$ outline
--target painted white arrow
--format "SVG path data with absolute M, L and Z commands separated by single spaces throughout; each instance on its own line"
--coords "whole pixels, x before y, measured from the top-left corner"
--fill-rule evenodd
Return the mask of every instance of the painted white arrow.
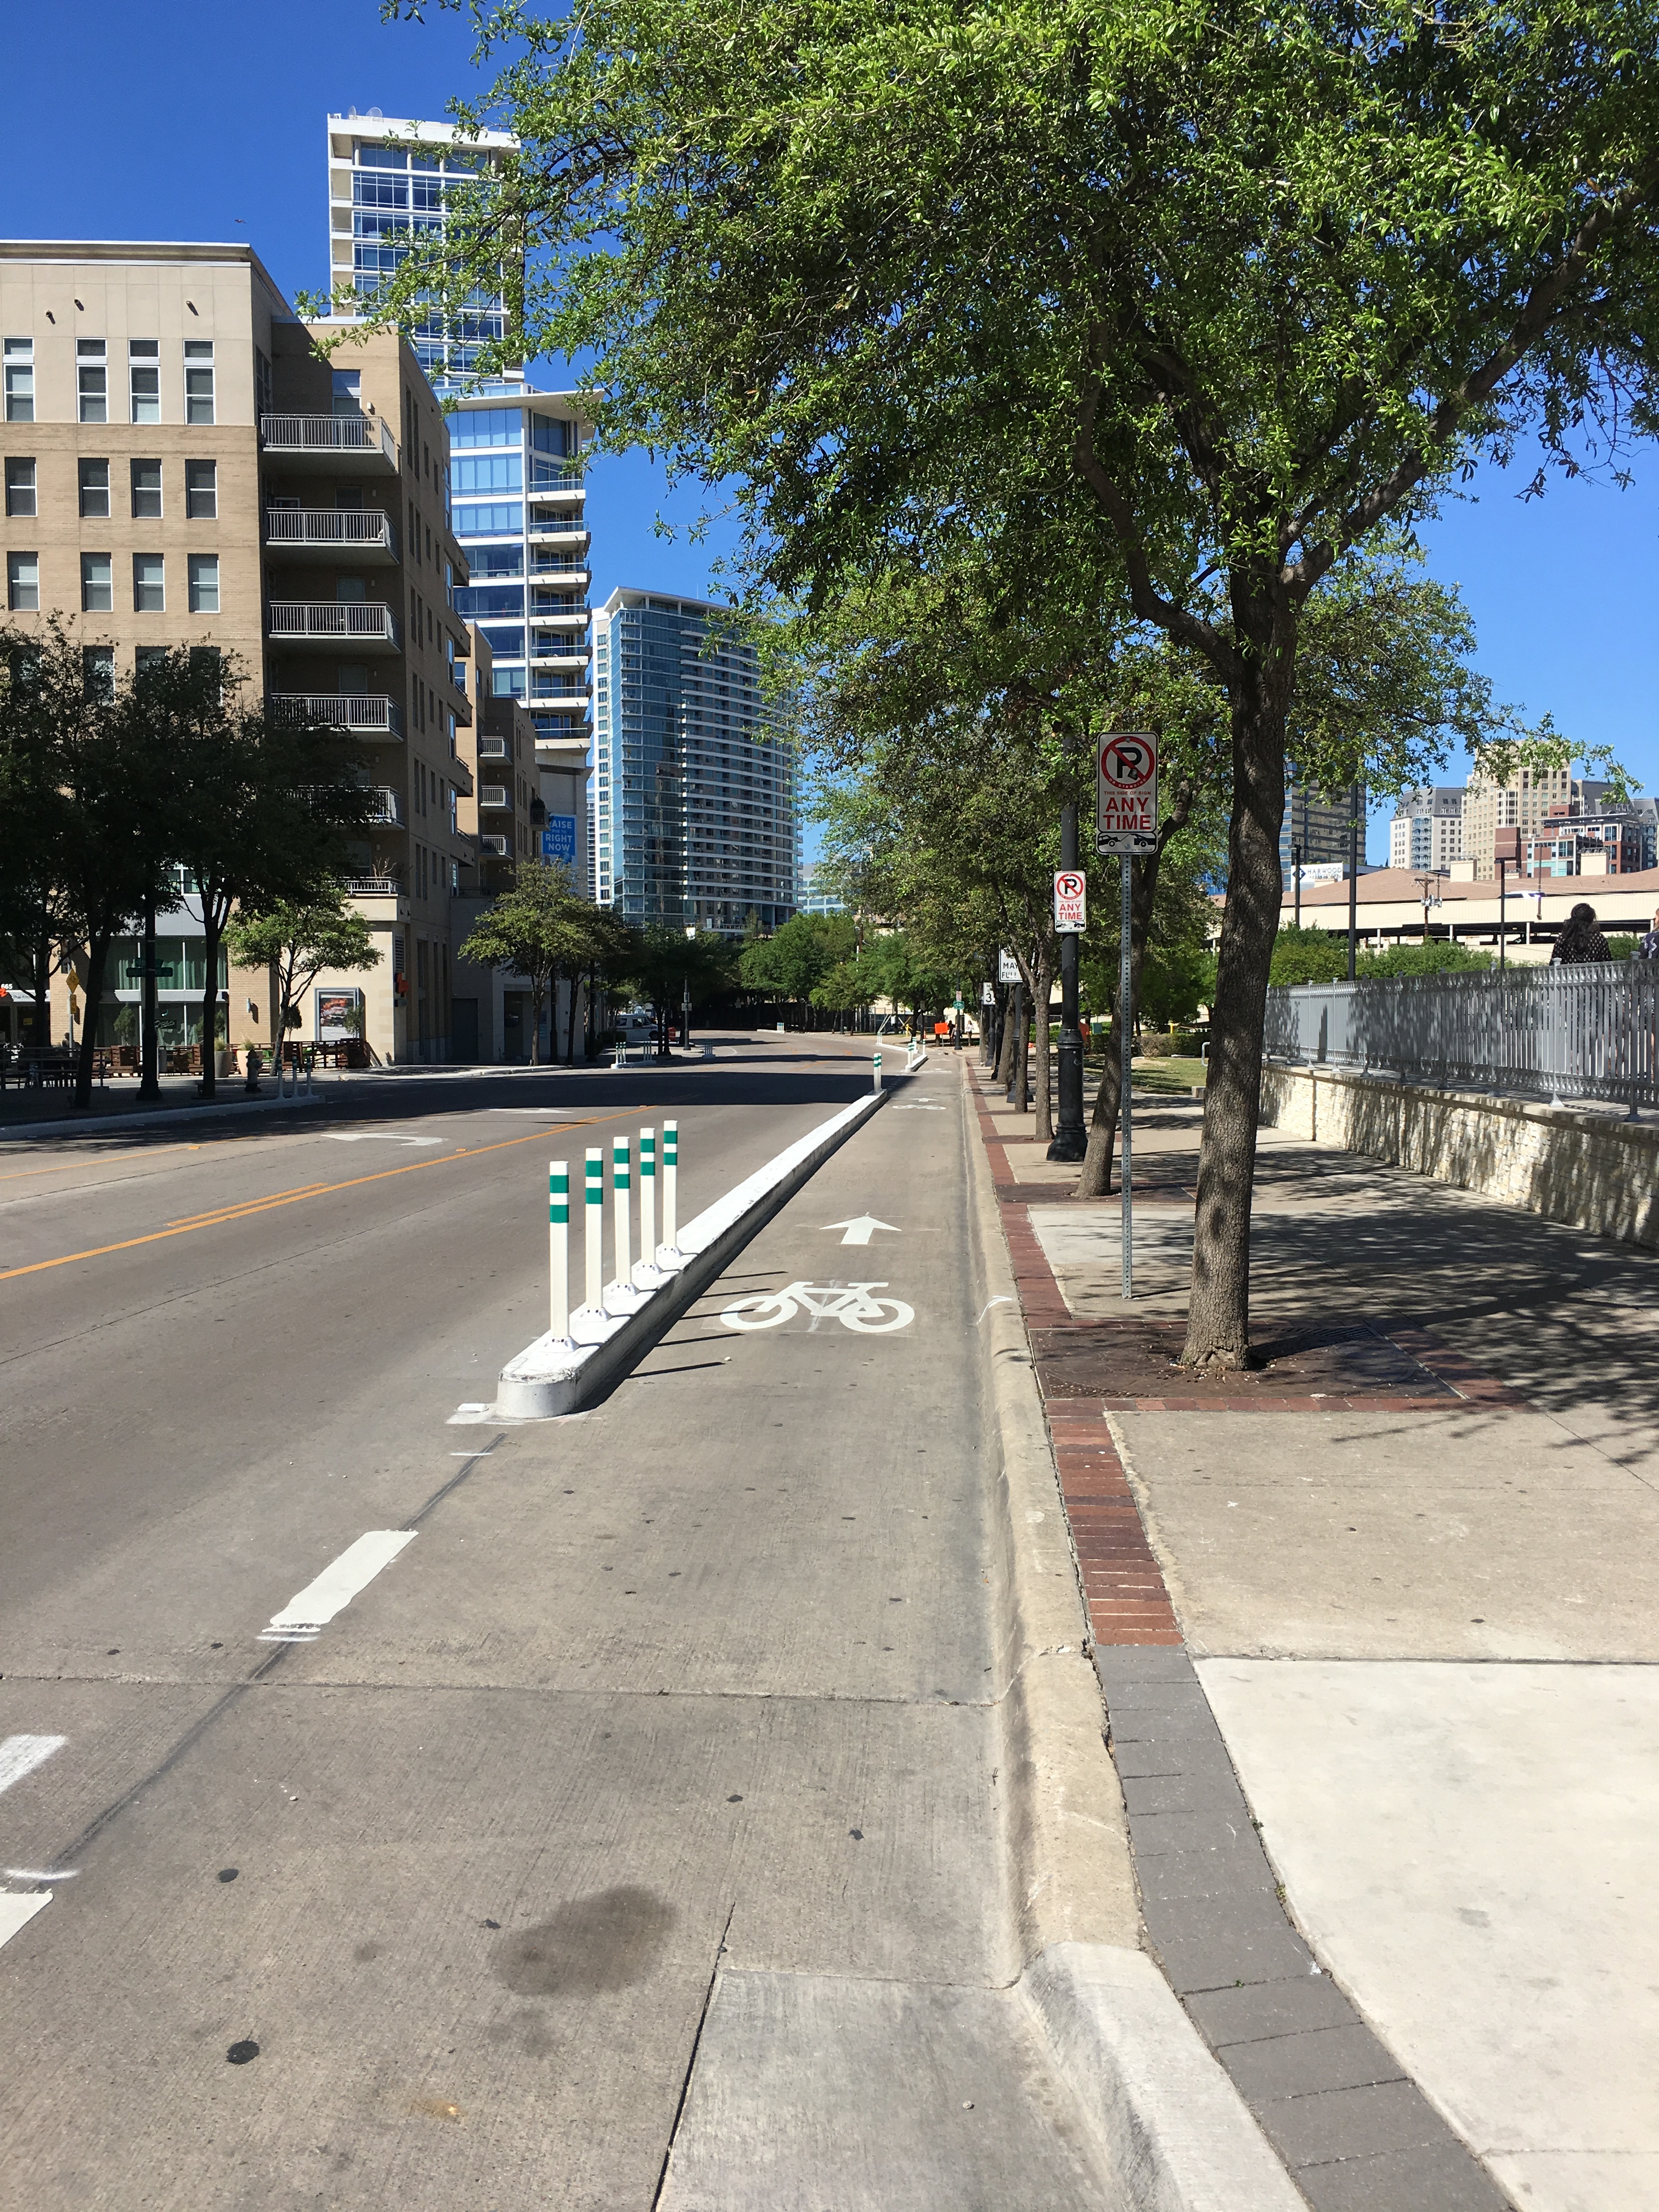
M 330 1133 L 335 1141 L 347 1142 L 384 1141 L 414 1146 L 434 1146 L 444 1141 L 439 1137 L 406 1135 L 386 1132 L 368 1132 L 365 1133 Z
M 902 1233 L 894 1226 L 866 1214 L 853 1219 L 822 1225 L 824 1230 L 842 1229 L 846 1231 L 841 1240 L 842 1246 L 871 1244 L 872 1231 L 879 1229 L 894 1233 Z

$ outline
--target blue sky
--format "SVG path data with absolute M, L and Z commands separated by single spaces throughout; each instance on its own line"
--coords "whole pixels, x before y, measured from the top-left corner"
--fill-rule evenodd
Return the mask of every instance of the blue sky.
M 186 0 L 155 0 L 149 9 L 94 0 L 48 10 L 12 3 L 6 27 L 7 160 L 0 173 L 0 225 L 10 238 L 246 239 L 289 295 L 326 281 L 324 118 L 353 106 L 410 116 L 441 114 L 448 96 L 478 90 L 465 25 L 433 7 L 427 25 L 381 24 L 376 0 L 294 0 L 275 15 Z M 1532 471 L 1487 471 L 1425 532 L 1434 573 L 1462 586 L 1478 626 L 1480 663 L 1499 696 L 1535 715 L 1548 709 L 1563 732 L 1585 743 L 1611 743 L 1645 790 L 1659 789 L 1659 455 L 1638 453 L 1636 487 L 1624 493 L 1599 483 L 1553 484 L 1543 500 L 1522 505 L 1515 495 Z M 692 544 L 683 531 L 702 506 L 696 491 L 669 496 L 659 469 L 637 454 L 602 460 L 591 488 L 596 600 L 622 582 L 702 595 L 716 544 Z M 1371 857 L 1386 857 L 1386 828 L 1372 824 Z M 659 514 L 683 527 L 672 540 L 655 534 Z

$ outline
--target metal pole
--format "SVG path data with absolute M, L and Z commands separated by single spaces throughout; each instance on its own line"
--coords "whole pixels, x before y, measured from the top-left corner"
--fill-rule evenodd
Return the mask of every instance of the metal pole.
M 641 1129 L 640 1139 L 640 1236 L 641 1265 L 648 1267 L 654 1264 L 655 1245 L 655 1194 L 656 1171 L 654 1129 Z
M 1349 907 L 1346 975 L 1351 982 L 1357 978 L 1357 885 L 1358 852 L 1358 787 L 1355 784 L 1350 787 L 1351 813 L 1349 829 L 1348 872 L 1349 880 Z
M 1293 842 L 1291 848 L 1295 927 L 1300 930 L 1302 846 L 1299 842 Z
M 1133 967 L 1131 945 L 1133 858 L 1127 853 L 1121 857 L 1121 932 L 1119 1000 L 1121 1081 L 1120 1121 L 1121 1133 L 1121 1297 L 1127 1301 L 1133 1298 L 1133 1137 L 1132 1133 Z
M 1501 859 L 1497 861 L 1499 887 L 1499 960 L 1500 972 L 1506 969 L 1506 861 Z
M 604 1182 L 604 1162 L 602 1147 L 586 1149 L 585 1188 L 586 1285 L 585 1305 L 595 1313 L 604 1309 L 602 1254 Z
M 1087 1139 L 1084 1110 L 1084 1071 L 1082 1045 L 1079 1031 L 1079 938 L 1069 931 L 1060 937 L 1061 1008 L 1058 1062 L 1058 1121 L 1046 1157 L 1055 1161 L 1080 1161 L 1086 1156 Z M 1075 870 L 1079 865 L 1079 812 L 1074 790 L 1062 807 L 1060 867 Z M 1046 1055 L 1048 1042 L 1045 1009 L 1040 1048 Z M 1066 745 L 1068 758 L 1074 749 L 1069 733 Z
M 678 1121 L 665 1121 L 663 1126 L 662 1199 L 662 1244 L 670 1252 L 677 1251 L 678 1220 L 677 1204 Z
M 550 1259 L 550 1335 L 556 1340 L 568 1341 L 568 1162 L 550 1162 L 549 1182 Z
M 630 1187 L 630 1142 L 624 1135 L 613 1138 L 612 1172 L 616 1286 L 625 1291 L 631 1285 Z

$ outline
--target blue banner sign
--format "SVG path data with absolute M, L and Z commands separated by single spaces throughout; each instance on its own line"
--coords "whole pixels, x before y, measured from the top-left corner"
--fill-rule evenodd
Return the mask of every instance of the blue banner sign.
M 574 865 L 576 858 L 577 844 L 577 819 L 574 816 L 550 815 L 542 833 L 541 844 L 542 856 L 544 860 Z

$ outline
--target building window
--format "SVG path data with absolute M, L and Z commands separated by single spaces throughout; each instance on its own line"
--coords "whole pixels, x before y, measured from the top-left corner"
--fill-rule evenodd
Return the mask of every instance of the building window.
M 159 672 L 166 667 L 169 656 L 169 649 L 163 646 L 140 646 L 135 648 L 135 675 L 141 678 L 149 672 Z
M 82 611 L 90 612 L 112 611 L 112 556 L 107 553 L 82 554 Z
M 77 465 L 80 514 L 84 519 L 108 518 L 111 512 L 110 501 L 109 462 L 106 459 L 82 459 Z
M 33 459 L 8 457 L 5 465 L 5 513 L 9 517 L 31 517 L 36 515 L 36 461 Z
M 129 342 L 130 404 L 131 419 L 133 423 L 153 423 L 161 422 L 159 340 L 135 340 Z
M 217 513 L 216 493 L 216 461 L 191 461 L 185 464 L 186 515 L 189 520 L 216 520 Z
M 39 556 L 34 551 L 8 552 L 7 565 L 8 605 L 11 611 L 38 611 L 40 607 Z
M 80 340 L 76 343 L 78 406 L 80 422 L 101 423 L 107 420 L 107 383 L 106 361 L 106 346 L 104 341 Z
M 159 459 L 133 459 L 131 464 L 131 495 L 132 516 L 138 519 L 156 519 L 162 515 L 162 465 Z
M 114 648 L 110 646 L 94 646 L 82 649 L 84 696 L 89 700 L 112 700 L 114 695 Z
M 219 556 L 216 555 L 190 555 L 188 558 L 189 610 L 194 614 L 212 614 L 220 611 L 219 585 Z
M 139 612 L 160 612 L 165 611 L 164 560 L 161 554 L 140 553 L 133 556 L 133 611 Z
M 185 422 L 190 424 L 212 424 L 215 421 L 215 392 L 214 349 L 211 341 L 185 341 Z
M 273 386 L 271 364 L 260 349 L 254 348 L 254 355 L 256 410 L 262 415 L 271 411 L 273 402 Z
M 34 419 L 33 340 L 26 338 L 7 338 L 3 340 L 3 372 L 6 420 L 9 422 L 31 422 Z

